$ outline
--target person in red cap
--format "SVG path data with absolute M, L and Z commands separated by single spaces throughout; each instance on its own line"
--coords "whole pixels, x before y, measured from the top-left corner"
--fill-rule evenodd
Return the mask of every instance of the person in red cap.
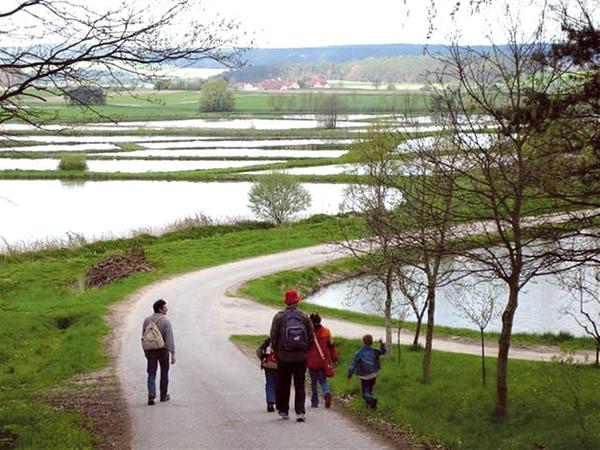
M 305 379 L 307 352 L 314 337 L 314 327 L 308 316 L 296 308 L 302 298 L 295 289 L 286 291 L 284 301 L 287 307 L 275 315 L 273 319 L 270 334 L 271 344 L 277 355 L 278 363 L 278 381 L 276 397 L 276 406 L 280 416 L 284 419 L 289 419 L 289 403 L 292 378 L 294 382 L 295 397 L 294 406 L 298 422 L 305 422 Z

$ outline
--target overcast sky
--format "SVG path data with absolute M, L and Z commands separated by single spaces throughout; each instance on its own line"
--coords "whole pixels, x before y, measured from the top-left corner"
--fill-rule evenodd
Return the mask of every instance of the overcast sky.
M 205 23 L 211 22 L 217 14 L 224 18 L 238 20 L 243 30 L 254 36 L 254 45 L 258 47 L 280 48 L 285 47 L 307 47 L 358 44 L 387 44 L 391 43 L 446 44 L 459 33 L 461 44 L 490 44 L 490 35 L 496 44 L 507 42 L 504 31 L 508 18 L 505 8 L 506 1 L 512 6 L 513 15 L 526 32 L 531 32 L 540 20 L 539 9 L 530 3 L 539 3 L 545 0 L 492 0 L 493 6 L 486 6 L 482 12 L 472 14 L 468 6 L 470 0 L 462 0 L 463 6 L 452 20 L 451 9 L 458 0 L 435 0 L 438 9 L 433 23 L 436 29 L 428 40 L 428 10 L 430 0 L 216 0 L 188 0 L 195 6 L 181 18 L 178 31 L 186 32 L 185 21 L 195 20 Z M 172 0 L 70 0 L 66 2 L 57 1 L 58 5 L 79 4 L 94 9 L 126 10 L 135 4 L 136 10 L 147 11 L 147 18 L 154 9 L 166 9 Z M 25 12 L 9 19 L 9 23 L 4 25 L 27 31 L 33 17 Z M 9 9 L 24 0 L 0 0 L 0 12 Z M 7 39 L 0 32 L 0 38 Z M 247 45 L 247 41 L 239 44 Z
M 306 0 L 292 1 L 270 0 L 203 0 L 207 10 L 211 12 L 217 11 L 224 16 L 238 19 L 246 31 L 254 31 L 257 47 L 301 47 L 354 44 L 417 43 L 446 43 L 456 30 L 461 30 L 461 41 L 466 44 L 488 44 L 491 31 L 496 43 L 505 41 L 501 26 L 507 19 L 502 0 L 493 0 L 494 6 L 473 17 L 465 7 L 458 15 L 455 21 L 450 20 L 450 7 L 455 4 L 455 0 L 438 0 L 439 8 L 435 22 L 438 29 L 427 42 L 428 19 L 427 15 L 428 0 Z M 533 7 L 522 7 L 531 2 L 523 0 L 510 0 L 511 5 L 521 4 L 520 23 L 530 31 L 539 20 L 539 12 Z

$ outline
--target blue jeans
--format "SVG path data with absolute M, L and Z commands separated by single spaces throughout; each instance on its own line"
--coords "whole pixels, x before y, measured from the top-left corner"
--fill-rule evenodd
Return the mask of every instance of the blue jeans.
M 369 406 L 372 406 L 376 398 L 373 394 L 373 389 L 376 382 L 376 377 L 368 380 L 361 379 L 361 386 L 362 394 L 363 398 Z
M 266 400 L 267 404 L 276 404 L 276 389 L 278 377 L 277 369 L 264 368 L 265 376 L 265 388 Z
M 169 351 L 166 349 L 160 349 L 158 350 L 149 350 L 145 351 L 145 356 L 147 360 L 147 385 L 149 398 L 150 397 L 156 398 L 156 375 L 159 364 L 160 366 L 160 397 L 164 399 L 168 392 Z
M 309 370 L 310 375 L 312 392 L 311 401 L 311 406 L 317 407 L 319 403 L 318 390 L 318 384 L 320 384 L 322 389 L 323 395 L 330 393 L 329 384 L 328 386 L 327 378 L 323 370 Z

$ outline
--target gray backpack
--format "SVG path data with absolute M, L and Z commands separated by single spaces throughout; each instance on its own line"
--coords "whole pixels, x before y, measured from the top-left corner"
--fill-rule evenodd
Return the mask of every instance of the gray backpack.
M 156 321 L 150 321 L 143 333 L 142 338 L 142 346 L 143 350 L 153 350 L 165 348 L 165 344 L 164 339 L 161 332 L 157 325 L 162 318 L 163 317 L 159 317 Z

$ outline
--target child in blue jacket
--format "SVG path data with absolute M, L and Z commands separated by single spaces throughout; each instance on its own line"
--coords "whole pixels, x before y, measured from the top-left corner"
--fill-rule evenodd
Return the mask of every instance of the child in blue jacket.
M 377 404 L 377 399 L 373 394 L 373 390 L 380 368 L 380 364 L 379 360 L 380 356 L 386 353 L 386 346 L 380 338 L 380 349 L 372 349 L 373 337 L 367 333 L 362 339 L 364 346 L 356 353 L 348 372 L 348 379 L 350 379 L 354 373 L 361 379 L 361 387 L 362 395 L 368 406 L 376 410 Z

